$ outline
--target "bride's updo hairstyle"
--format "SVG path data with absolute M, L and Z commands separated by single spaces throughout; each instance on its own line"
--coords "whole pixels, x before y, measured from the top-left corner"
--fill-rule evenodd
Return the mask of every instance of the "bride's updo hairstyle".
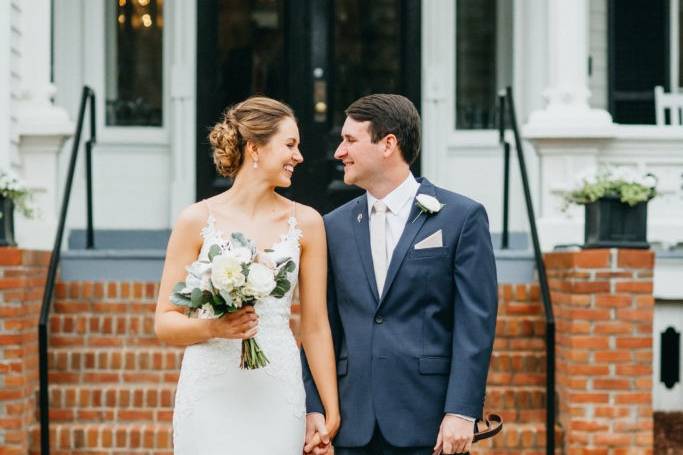
M 213 159 L 219 174 L 225 177 L 234 177 L 242 166 L 245 158 L 245 148 L 248 141 L 260 146 L 266 145 L 277 131 L 280 121 L 288 117 L 296 120 L 292 109 L 285 104 L 273 99 L 259 96 L 249 98 L 227 109 L 223 114 L 221 121 L 214 126 L 209 134 L 209 138 L 213 151 Z

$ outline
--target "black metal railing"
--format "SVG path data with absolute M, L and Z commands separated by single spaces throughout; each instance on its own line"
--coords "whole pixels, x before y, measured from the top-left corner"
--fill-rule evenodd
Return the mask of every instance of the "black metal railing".
M 92 148 L 96 142 L 95 97 L 94 91 L 85 85 L 82 94 L 77 123 L 67 174 L 58 226 L 47 275 L 40 315 L 38 331 L 39 335 L 39 379 L 40 383 L 39 396 L 41 455 L 49 455 L 50 451 L 49 432 L 49 391 L 48 368 L 48 326 L 52 299 L 60 256 L 66 219 L 84 120 L 85 112 L 88 102 L 90 102 L 90 138 L 86 143 L 86 167 L 87 221 L 86 248 L 90 249 L 94 247 L 94 242 L 92 216 L 92 185 L 91 158 Z
M 510 144 L 505 137 L 506 125 L 506 117 L 509 118 L 509 125 L 513 132 L 530 228 L 534 254 L 545 315 L 546 358 L 546 451 L 548 455 L 554 454 L 555 444 L 555 321 L 546 272 L 539 240 L 524 155 L 523 146 L 516 117 L 513 95 L 511 87 L 507 87 L 504 93 L 499 94 L 499 137 L 504 150 L 503 220 L 502 249 L 508 249 L 509 168 L 510 164 Z

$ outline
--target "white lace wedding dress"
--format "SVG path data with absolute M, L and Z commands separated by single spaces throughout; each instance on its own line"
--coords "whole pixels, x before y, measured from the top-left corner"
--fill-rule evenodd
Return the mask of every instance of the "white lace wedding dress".
M 297 228 L 296 217 L 289 218 L 289 229 L 267 254 L 273 258 L 290 257 L 296 262 L 296 268 L 290 275 L 292 286 L 289 292 L 281 299 L 270 297 L 256 303 L 255 309 L 259 317 L 259 330 L 256 339 L 270 362 L 266 367 L 254 370 L 240 370 L 241 340 L 216 339 L 200 344 L 188 346 L 185 350 L 176 393 L 173 420 L 174 454 L 179 455 L 240 455 L 255 454 L 300 455 L 303 450 L 305 430 L 305 394 L 302 378 L 299 351 L 289 325 L 292 296 L 299 270 L 301 231 Z M 214 216 L 210 215 L 207 224 L 202 231 L 204 242 L 199 256 L 208 259 L 208 250 L 212 244 L 227 246 L 226 236 L 216 229 Z

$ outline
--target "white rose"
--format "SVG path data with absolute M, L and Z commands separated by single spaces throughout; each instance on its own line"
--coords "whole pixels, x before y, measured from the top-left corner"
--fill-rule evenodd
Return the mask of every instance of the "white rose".
M 247 263 L 251 262 L 252 258 L 252 251 L 250 248 L 242 247 L 236 247 L 238 248 L 233 248 L 229 250 L 228 255 L 233 257 L 237 259 L 241 263 Z
M 248 273 L 246 290 L 248 293 L 256 298 L 262 298 L 267 296 L 272 292 L 276 285 L 273 271 L 267 267 L 259 263 L 253 263 L 250 267 L 249 273 Z
M 433 197 L 426 194 L 420 194 L 416 196 L 417 202 L 428 211 L 431 213 L 436 213 L 440 211 L 443 206 L 437 199 Z
M 188 274 L 185 281 L 185 289 L 183 289 L 183 293 L 192 291 L 192 289 L 198 288 L 204 291 L 211 291 L 211 263 L 196 261 L 186 268 Z
M 245 282 L 245 277 L 242 273 L 242 267 L 240 261 L 234 257 L 222 254 L 213 258 L 211 274 L 211 282 L 216 289 L 223 290 L 231 290 L 236 287 L 243 285 Z

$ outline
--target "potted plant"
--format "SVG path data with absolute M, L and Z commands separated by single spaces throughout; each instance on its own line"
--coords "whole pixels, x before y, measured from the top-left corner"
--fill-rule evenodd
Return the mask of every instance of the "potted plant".
M 647 202 L 656 196 L 657 178 L 652 174 L 641 175 L 629 168 L 603 166 L 583 173 L 578 177 L 573 188 L 564 194 L 565 209 L 571 204 L 585 205 L 584 248 L 650 248 L 647 239 Z
M 15 208 L 21 213 L 30 219 L 33 215 L 33 211 L 29 203 L 31 192 L 21 180 L 11 171 L 0 168 L 0 246 L 12 246 L 16 245 L 14 238 L 14 212 Z

